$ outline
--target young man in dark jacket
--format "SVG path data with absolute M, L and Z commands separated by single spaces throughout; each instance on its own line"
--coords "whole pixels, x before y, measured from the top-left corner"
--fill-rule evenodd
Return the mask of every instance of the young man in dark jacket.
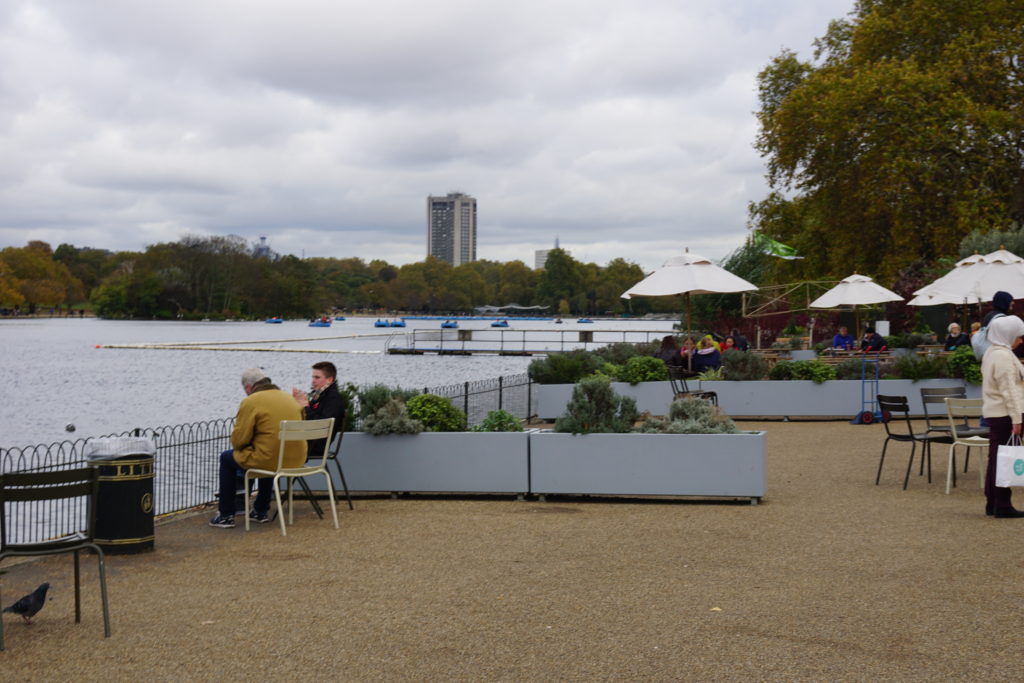
M 305 420 L 335 418 L 332 437 L 343 429 L 346 406 L 345 400 L 338 390 L 336 382 L 337 369 L 332 362 L 322 361 L 312 365 L 311 391 L 306 393 L 297 388 L 292 388 L 292 395 L 303 411 Z M 322 440 L 309 441 L 308 447 L 309 457 L 318 458 L 324 454 L 329 442 Z

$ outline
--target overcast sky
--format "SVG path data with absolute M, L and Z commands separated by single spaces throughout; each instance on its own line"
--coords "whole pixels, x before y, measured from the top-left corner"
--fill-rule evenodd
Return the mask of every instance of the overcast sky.
M 426 196 L 458 190 L 478 198 L 478 258 L 533 263 L 533 250 L 551 247 L 556 236 L 577 259 L 604 265 L 620 255 L 650 270 L 684 248 L 719 260 L 743 243 L 748 202 L 764 197 L 763 162 L 751 146 L 756 134 L 756 74 L 785 46 L 810 59 L 813 40 L 852 9 L 854 0 L 470 0 L 288 0 L 37 0 L 0 0 L 0 246 L 23 246 L 29 240 L 136 251 L 189 234 L 261 236 L 279 253 L 384 259 L 398 265 L 425 258 Z

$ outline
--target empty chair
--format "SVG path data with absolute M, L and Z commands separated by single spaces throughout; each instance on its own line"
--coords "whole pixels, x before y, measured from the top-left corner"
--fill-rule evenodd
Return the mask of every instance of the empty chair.
M 343 428 L 337 432 L 327 450 L 325 456 L 328 463 L 333 463 L 343 487 L 348 503 L 350 510 L 354 509 L 352 501 L 339 458 L 342 440 L 347 420 L 347 416 L 343 418 Z
M 950 446 L 947 467 L 946 493 L 949 494 L 951 487 L 956 487 L 956 470 L 955 449 L 957 445 L 966 447 L 964 469 L 966 473 L 971 448 L 982 448 L 987 450 L 989 445 L 987 434 L 983 436 L 975 433 L 977 428 L 971 427 L 967 421 L 971 418 L 980 418 L 982 414 L 982 399 L 946 398 L 945 401 L 952 442 Z M 984 450 L 979 462 L 979 479 L 983 488 L 986 462 Z
M 904 480 L 903 489 L 907 487 L 916 449 L 918 443 L 922 444 L 922 466 L 927 459 L 928 473 L 928 481 L 931 482 L 931 443 L 952 444 L 952 435 L 933 432 L 915 432 L 909 413 L 909 406 L 906 396 L 891 396 L 877 395 L 878 406 L 883 416 L 883 422 L 887 435 L 883 446 L 876 478 L 876 486 L 879 482 L 887 448 L 890 441 L 911 442 L 911 451 Z
M 97 555 L 105 637 L 111 636 L 103 550 L 94 542 L 95 524 L 95 505 L 98 482 L 98 470 L 92 466 L 74 469 L 43 472 L 6 473 L 0 476 L 0 562 L 11 556 L 37 556 L 68 553 L 73 553 L 75 588 L 75 622 L 81 622 L 80 575 L 79 552 L 89 550 Z M 15 535 L 11 527 L 11 514 L 31 513 L 33 505 L 57 500 L 67 514 L 68 530 L 58 530 L 59 536 L 40 541 L 12 542 L 11 538 Z M 4 649 L 3 623 L 0 619 L 0 650 Z
M 686 371 L 681 366 L 669 366 L 668 368 L 671 386 L 673 393 L 673 400 L 684 398 L 696 398 L 710 401 L 713 405 L 717 406 L 718 402 L 717 393 L 712 391 L 691 391 L 688 387 L 686 376 Z
M 333 428 L 334 418 L 313 420 L 281 420 L 279 438 L 280 442 L 278 463 L 276 470 L 268 470 L 253 468 L 245 470 L 245 498 L 246 530 L 250 528 L 251 496 L 251 479 L 261 477 L 272 477 L 275 497 L 283 536 L 288 534 L 283 512 L 280 488 L 280 478 L 286 478 L 288 483 L 288 523 L 293 524 L 293 479 L 321 474 L 325 477 L 335 529 L 339 528 L 334 491 L 330 475 L 326 468 L 329 458 L 320 458 L 319 464 L 288 468 L 283 467 L 285 444 L 289 441 L 303 440 L 330 439 Z
M 966 399 L 966 389 L 961 385 L 960 387 L 933 388 L 921 388 L 920 392 L 924 416 L 928 432 L 937 432 L 950 434 L 950 427 L 947 420 L 936 410 L 929 412 L 929 405 L 938 405 L 945 409 L 945 398 Z

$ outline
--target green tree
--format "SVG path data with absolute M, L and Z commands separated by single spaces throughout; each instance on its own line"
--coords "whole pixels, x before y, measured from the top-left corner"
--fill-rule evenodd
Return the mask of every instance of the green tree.
M 582 265 L 563 249 L 557 248 L 549 252 L 544 269 L 540 273 L 537 284 L 537 294 L 536 298 L 539 304 L 551 306 L 555 310 L 561 311 L 560 302 L 565 300 L 570 310 L 565 313 L 581 310 L 579 304 L 584 293 L 583 284 L 583 272 Z
M 485 279 L 478 268 L 474 267 L 470 262 L 453 268 L 448 279 L 445 306 L 446 310 L 471 311 L 474 306 L 487 304 L 492 298 L 493 288 Z
M 536 284 L 536 274 L 523 261 L 515 260 L 500 265 L 500 279 L 496 295 L 495 305 L 516 304 L 525 306 L 534 304 L 534 292 Z
M 65 265 L 73 276 L 81 282 L 82 290 L 76 293 L 79 301 L 87 298 L 89 292 L 99 284 L 103 278 L 110 274 L 117 265 L 114 254 L 108 250 L 85 247 L 79 248 L 66 243 L 61 243 L 53 253 L 54 260 Z
M 152 270 L 136 267 L 143 260 L 139 257 L 135 259 L 126 260 L 93 291 L 90 300 L 94 310 L 100 316 L 118 318 L 147 318 L 156 317 L 159 310 L 159 301 L 162 285 L 157 275 Z
M 615 258 L 601 271 L 596 288 L 596 313 L 610 311 L 614 313 L 621 313 L 629 310 L 629 301 L 620 297 L 624 292 L 644 278 L 643 270 L 636 264 L 628 262 L 621 258 Z
M 1018 0 L 859 0 L 849 18 L 832 22 L 825 36 L 816 41 L 815 63 L 801 62 L 793 52 L 783 50 L 759 75 L 761 131 L 755 146 L 766 157 L 771 195 L 751 208 L 752 223 L 766 234 L 797 248 L 807 259 L 789 270 L 799 278 L 829 273 L 871 272 L 884 279 L 893 279 L 899 271 L 921 257 L 929 261 L 955 252 L 962 238 L 972 230 L 986 232 L 1024 219 L 1024 95 L 1024 9 Z

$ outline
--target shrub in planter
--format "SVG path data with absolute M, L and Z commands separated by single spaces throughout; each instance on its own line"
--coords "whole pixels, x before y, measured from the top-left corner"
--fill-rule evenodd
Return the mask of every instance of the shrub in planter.
M 533 381 L 542 384 L 571 384 L 591 374 L 600 368 L 603 362 L 601 358 L 592 353 L 582 350 L 575 350 L 570 352 L 549 354 L 547 357 L 533 360 L 528 367 L 528 374 Z
M 854 358 L 849 358 L 834 366 L 836 379 L 843 380 L 860 380 L 865 369 L 862 366 L 862 360 Z M 867 368 L 865 372 L 869 373 L 869 378 L 873 379 L 874 375 L 874 368 Z
M 425 431 L 438 432 L 453 432 L 466 431 L 466 417 L 464 413 L 452 404 L 450 399 L 436 395 L 429 394 L 419 394 L 406 400 L 405 405 L 410 417 L 421 422 Z
M 617 342 L 596 349 L 591 353 L 603 361 L 617 365 L 625 365 L 631 358 L 639 356 L 653 356 L 658 349 L 658 345 L 654 343 L 646 344 L 637 344 L 625 342 Z
M 729 348 L 722 356 L 722 367 L 724 378 L 728 380 L 745 381 L 762 380 L 768 375 L 769 369 L 768 363 L 760 354 L 741 351 Z
M 373 414 L 363 418 L 363 431 L 373 435 L 400 434 L 416 434 L 423 431 L 423 425 L 420 421 L 412 419 L 409 415 L 404 403 L 397 398 L 391 398 Z
M 362 421 L 374 415 L 394 398 L 401 403 L 418 394 L 415 390 L 392 388 L 382 384 L 376 384 L 362 389 L 358 395 L 358 416 Z
M 916 381 L 924 379 L 943 378 L 949 376 L 948 362 L 944 357 L 934 356 L 905 355 L 894 359 L 891 371 L 897 378 Z
M 638 415 L 635 399 L 619 396 L 612 388 L 608 377 L 595 376 L 582 379 L 575 386 L 565 414 L 556 419 L 554 426 L 554 432 L 570 432 L 574 434 L 601 433 L 621 433 L 630 432 Z
M 803 360 L 797 361 L 779 360 L 769 373 L 769 380 L 811 380 L 818 384 L 836 378 L 835 368 L 818 360 Z
M 720 381 L 725 379 L 723 368 L 719 368 L 710 368 L 697 374 L 696 378 L 701 381 Z
M 968 346 L 960 346 L 947 358 L 947 364 L 950 374 L 955 377 L 959 377 L 972 384 L 981 384 L 982 382 L 980 363 L 975 356 L 972 347 Z
M 646 381 L 665 381 L 669 378 L 667 365 L 659 358 L 648 356 L 635 356 L 627 360 L 625 364 L 618 369 L 616 379 L 634 385 Z
M 720 414 L 717 408 L 707 401 L 694 398 L 682 398 L 673 402 L 667 417 L 648 416 L 635 431 L 647 433 L 692 434 L 731 434 L 739 431 L 731 419 Z
M 490 410 L 482 422 L 471 429 L 471 431 L 480 432 L 522 432 L 523 428 L 520 420 L 510 413 L 504 410 Z

